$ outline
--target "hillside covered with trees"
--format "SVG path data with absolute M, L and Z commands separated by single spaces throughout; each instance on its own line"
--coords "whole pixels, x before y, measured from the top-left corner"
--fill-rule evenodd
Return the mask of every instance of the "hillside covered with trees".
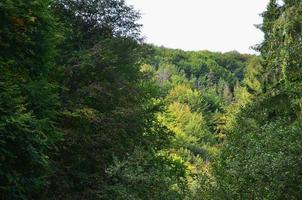
M 298 0 L 270 1 L 263 15 L 263 24 L 259 25 L 265 36 L 263 43 L 254 46 L 261 55 L 241 54 L 235 51 L 224 53 L 205 51 L 186 51 L 155 46 L 144 42 L 139 22 L 140 14 L 123 0 L 1 0 L 0 8 L 0 200 L 20 199 L 71 200 L 210 200 L 238 199 L 297 200 L 302 198 L 302 25 L 302 2 Z

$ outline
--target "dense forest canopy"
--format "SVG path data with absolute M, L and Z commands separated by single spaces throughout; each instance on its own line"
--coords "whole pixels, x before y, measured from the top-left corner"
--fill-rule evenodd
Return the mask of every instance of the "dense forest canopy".
M 140 31 L 141 26 L 138 21 L 141 15 L 123 0 L 1 0 L 0 5 L 0 185 L 0 199 L 6 200 L 19 199 L 68 199 L 133 200 L 155 200 L 270 199 L 302 199 L 302 122 L 301 118 L 302 98 L 302 2 L 298 0 L 270 1 L 263 15 L 264 21 L 259 27 L 264 33 L 264 41 L 256 46 L 261 55 L 241 54 L 235 51 L 224 53 L 204 51 L 185 51 L 145 44 Z

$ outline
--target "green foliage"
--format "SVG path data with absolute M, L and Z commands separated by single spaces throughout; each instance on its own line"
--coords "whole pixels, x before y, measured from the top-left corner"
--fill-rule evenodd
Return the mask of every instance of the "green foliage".
M 219 194 L 220 198 L 236 199 L 300 199 L 302 190 L 301 173 L 301 103 L 301 82 L 300 75 L 301 61 L 297 53 L 301 51 L 301 14 L 302 6 L 301 2 L 295 1 L 284 1 L 284 5 L 279 5 L 276 1 L 271 0 L 267 10 L 264 14 L 264 23 L 261 27 L 265 34 L 265 40 L 260 47 L 261 53 L 263 60 L 262 62 L 263 68 L 254 68 L 254 70 L 247 68 L 247 76 L 245 80 L 248 87 L 258 94 L 255 100 L 238 113 L 233 127 L 230 131 L 219 160 L 215 168 L 217 180 L 219 187 Z M 257 78 L 262 71 L 264 72 L 261 78 Z
M 242 80 L 245 66 L 247 61 L 253 56 L 246 55 L 242 55 L 236 52 L 231 52 L 223 54 L 219 53 L 214 53 L 206 51 L 191 52 L 187 52 L 179 50 L 168 49 L 164 48 L 154 47 L 154 55 L 149 62 L 152 65 L 157 68 L 162 68 L 162 65 L 168 65 L 175 66 L 178 71 L 184 72 L 187 78 L 195 77 L 197 79 L 197 83 L 199 87 L 206 87 L 210 86 L 214 84 L 218 84 L 219 80 L 222 79 L 227 82 L 231 85 L 234 86 L 237 80 Z
M 0 193 L 1 199 L 27 199 L 39 198 L 43 190 L 47 184 L 47 177 L 50 173 L 50 150 L 59 137 L 55 124 L 55 120 L 59 103 L 55 85 L 49 81 L 49 73 L 52 69 L 52 59 L 55 54 L 56 39 L 59 34 L 55 28 L 56 22 L 49 9 L 49 1 L 15 1 L 5 0 L 0 3 L 0 15 L 1 19 L 0 26 L 0 99 L 0 150 L 1 154 L 0 175 Z
M 101 199 L 120 199 L 122 200 L 127 199 L 131 200 L 156 199 L 165 199 L 170 200 L 179 199 L 183 199 L 186 194 L 185 169 L 182 163 L 178 160 L 169 159 L 163 155 L 154 155 L 154 153 L 143 150 L 137 149 L 130 157 L 123 161 L 115 161 L 113 165 L 107 169 L 106 174 L 110 177 L 111 181 L 110 185 L 106 187 L 105 191 L 101 195 Z
M 14 66 L 10 68 L 16 73 L 23 75 L 26 80 L 35 77 L 44 77 L 51 69 L 50 62 L 54 54 L 55 40 L 56 30 L 54 29 L 55 21 L 48 9 L 50 1 L 43 1 L 39 0 L 35 1 L 27 0 L 26 1 L 20 0 L 15 1 L 5 0 L 0 5 L 1 20 L 0 25 L 1 29 L 0 36 L 0 41 L 1 67 L 6 66 Z
M 52 157 L 55 168 L 54 173 L 50 179 L 51 184 L 47 189 L 47 198 L 54 199 L 58 198 L 65 199 L 98 199 L 107 198 L 112 199 L 112 195 L 116 194 L 116 198 L 124 199 L 124 190 L 129 191 L 128 198 L 137 196 L 143 198 L 148 188 L 155 184 L 147 185 L 144 192 L 128 186 L 128 182 L 113 183 L 114 177 L 120 174 L 110 175 L 106 172 L 114 167 L 114 163 L 124 162 L 132 168 L 133 177 L 139 174 L 134 167 L 135 149 L 140 148 L 146 159 L 157 161 L 157 153 L 147 153 L 151 151 L 159 151 L 169 143 L 171 135 L 167 129 L 157 122 L 155 115 L 160 109 L 160 104 L 156 99 L 159 94 L 153 80 L 149 80 L 152 70 L 140 67 L 143 58 L 141 54 L 143 50 L 138 42 L 139 25 L 135 22 L 139 16 L 132 8 L 127 6 L 124 1 L 115 1 L 111 0 L 103 1 L 67 1 L 57 1 L 53 4 L 52 8 L 65 28 L 65 38 L 60 47 L 60 54 L 57 58 L 58 71 L 53 76 L 59 83 L 61 87 L 60 96 L 63 106 L 60 114 L 59 125 L 63 133 L 64 140 L 58 144 L 57 150 Z M 169 163 L 163 160 L 161 165 L 155 167 L 151 170 L 146 172 L 146 177 L 140 177 L 144 179 L 153 177 L 149 173 L 158 172 L 163 178 L 169 171 Z M 170 187 L 171 182 L 165 181 L 160 186 L 164 188 Z M 156 191 L 154 199 L 159 198 L 163 191 Z M 116 188 L 115 193 L 110 194 L 111 188 Z M 161 171 L 162 166 L 167 167 L 166 171 Z M 180 178 L 179 174 L 175 174 L 175 179 Z M 141 167 L 145 168 L 144 163 L 140 163 Z M 134 179 L 132 184 L 137 184 Z
M 263 71 L 264 71 L 259 58 L 252 58 L 246 67 L 243 81 L 247 88 L 251 93 L 260 93 L 262 92 L 263 82 L 263 74 L 262 76 Z
M 237 52 L 217 53 L 206 51 L 183 51 L 143 44 L 140 34 L 139 13 L 122 0 L 13 0 L 3 0 L 0 5 L 0 199 L 122 199 L 137 200 L 150 199 L 154 200 L 185 199 L 300 199 L 302 191 L 301 162 L 302 101 L 301 66 L 302 41 L 301 37 L 302 3 L 297 0 L 284 0 L 284 4 L 271 0 L 264 15 L 264 22 L 260 28 L 264 31 L 265 39 L 258 47 L 262 56 L 245 55 Z
M 44 177 L 47 173 L 48 162 L 47 149 L 49 142 L 47 132 L 45 131 L 47 123 L 42 120 L 37 119 L 33 114 L 26 109 L 26 100 L 22 95 L 20 86 L 10 81 L 12 77 L 7 73 L 5 74 L 1 74 L 0 83 L 0 93 L 1 99 L 0 104 L 1 106 L 0 111 L 1 115 L 0 122 L 0 136 L 1 168 L 0 172 L 1 178 L 1 196 L 6 199 L 23 198 L 27 195 L 37 195 L 38 193 L 46 183 Z
M 260 111 L 267 103 L 271 99 L 265 99 L 243 113 L 237 120 L 238 124 L 234 127 L 233 131 L 229 136 L 226 144 L 222 152 L 222 157 L 218 169 L 218 175 L 220 182 L 221 195 L 233 199 L 244 199 L 248 198 L 261 199 L 299 199 L 301 192 L 301 180 L 300 171 L 302 164 L 300 161 L 301 149 L 301 134 L 301 119 L 291 123 L 281 116 L 285 112 L 280 109 L 280 115 L 276 113 L 281 119 L 270 119 L 270 115 L 266 115 L 267 110 Z M 274 110 L 281 107 L 279 103 Z

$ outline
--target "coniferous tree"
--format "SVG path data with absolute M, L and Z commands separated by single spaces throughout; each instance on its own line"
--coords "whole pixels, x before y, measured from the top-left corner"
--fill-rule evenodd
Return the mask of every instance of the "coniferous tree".
M 301 58 L 297 54 L 301 49 L 301 16 L 302 4 L 298 1 L 284 1 L 283 5 L 278 4 L 273 0 L 269 4 L 268 9 L 264 14 L 264 24 L 261 26 L 265 34 L 265 40 L 260 48 L 263 59 L 265 87 L 264 93 L 259 95 L 256 100 L 244 109 L 239 115 L 236 120 L 236 124 L 231 132 L 229 133 L 227 141 L 222 151 L 220 161 L 217 165 L 217 175 L 220 188 L 220 196 L 232 199 L 297 199 L 301 198 L 301 170 L 302 164 L 301 159 L 301 93 Z

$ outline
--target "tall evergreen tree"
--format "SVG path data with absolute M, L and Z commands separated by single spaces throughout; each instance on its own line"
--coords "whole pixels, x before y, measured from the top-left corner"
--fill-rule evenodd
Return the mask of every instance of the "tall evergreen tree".
M 236 125 L 229 135 L 226 143 L 222 151 L 221 157 L 217 169 L 217 175 L 220 187 L 221 197 L 226 197 L 232 199 L 300 199 L 302 190 L 301 173 L 302 164 L 301 159 L 301 141 L 302 137 L 301 132 L 301 99 L 302 95 L 301 86 L 301 56 L 298 55 L 302 47 L 301 39 L 302 33 L 301 15 L 302 9 L 302 3 L 299 1 L 286 1 L 281 5 L 272 0 L 268 6 L 268 10 L 264 14 L 264 21 L 262 28 L 265 34 L 265 40 L 260 48 L 263 59 L 264 77 L 266 80 L 264 93 L 258 96 L 255 102 L 254 102 L 243 110 L 236 120 Z

